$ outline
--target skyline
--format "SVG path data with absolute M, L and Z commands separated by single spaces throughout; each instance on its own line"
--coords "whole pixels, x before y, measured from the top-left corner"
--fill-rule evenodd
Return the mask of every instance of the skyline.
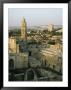
M 36 26 L 45 25 L 52 24 L 57 25 L 61 25 L 64 23 L 62 22 L 63 20 L 62 21 L 62 17 L 63 19 L 62 8 L 50 8 L 42 9 L 44 8 L 39 9 L 33 8 L 34 9 L 28 8 L 29 9 L 23 8 L 19 9 L 21 8 L 9 8 L 8 11 L 8 27 L 19 26 L 20 26 L 22 18 L 24 17 L 26 19 L 27 25 L 28 26 Z

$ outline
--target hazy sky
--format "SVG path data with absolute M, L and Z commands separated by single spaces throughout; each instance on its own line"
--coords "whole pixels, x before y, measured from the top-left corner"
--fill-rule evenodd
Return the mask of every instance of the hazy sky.
M 26 19 L 27 25 L 28 26 L 45 25 L 52 24 L 58 25 L 62 25 L 63 17 L 62 8 L 54 8 L 50 9 L 52 8 L 48 9 L 50 8 L 42 9 L 43 8 L 39 9 L 33 8 L 34 9 L 27 8 L 29 9 L 25 8 L 20 8 L 22 9 L 18 8 L 9 8 L 8 11 L 8 21 L 9 27 L 12 26 L 20 26 L 21 21 L 23 17 Z

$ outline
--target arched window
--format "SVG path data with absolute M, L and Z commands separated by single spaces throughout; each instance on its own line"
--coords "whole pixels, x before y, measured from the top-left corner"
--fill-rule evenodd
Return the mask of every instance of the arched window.
M 30 69 L 27 73 L 27 81 L 34 80 L 34 72 L 31 70 Z
M 9 69 L 14 69 L 14 61 L 15 60 L 11 59 L 9 61 Z
M 31 51 L 29 51 L 29 56 L 31 56 Z
M 55 65 L 53 65 L 53 70 L 55 70 Z

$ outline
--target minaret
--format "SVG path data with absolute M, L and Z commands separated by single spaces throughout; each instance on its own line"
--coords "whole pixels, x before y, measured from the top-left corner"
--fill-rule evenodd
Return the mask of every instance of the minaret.
M 27 27 L 25 19 L 23 18 L 21 22 L 21 37 L 25 42 L 27 39 Z

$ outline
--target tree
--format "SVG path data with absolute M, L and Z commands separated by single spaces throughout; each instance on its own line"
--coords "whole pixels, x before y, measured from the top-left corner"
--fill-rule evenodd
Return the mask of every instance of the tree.
M 31 30 L 30 33 L 32 34 L 37 32 L 35 30 Z
M 55 41 L 51 41 L 51 40 L 47 43 L 50 44 L 55 45 Z
M 43 30 L 43 34 L 49 33 L 48 32 L 48 30 Z

